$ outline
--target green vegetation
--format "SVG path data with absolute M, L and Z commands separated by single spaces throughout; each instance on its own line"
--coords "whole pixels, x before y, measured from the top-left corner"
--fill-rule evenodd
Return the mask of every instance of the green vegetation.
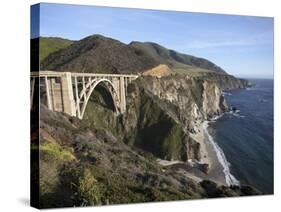
M 73 154 L 73 150 L 72 148 L 68 148 L 66 147 L 62 148 L 59 144 L 53 142 L 43 141 L 43 143 L 44 144 L 40 145 L 40 149 L 41 153 L 46 154 L 47 154 L 54 159 L 55 159 L 66 162 L 69 161 L 75 160 L 76 159 L 74 155 Z
M 84 123 L 78 122 L 70 118 L 69 122 L 62 118 L 63 114 L 56 113 L 51 116 L 47 115 L 42 115 L 42 125 L 48 125 L 48 133 L 41 131 L 43 138 L 40 143 L 40 208 L 61 207 L 112 204 L 130 203 L 197 198 L 201 195 L 191 190 L 177 189 L 162 172 L 153 155 L 137 149 L 133 150 L 120 141 L 116 141 L 109 131 L 91 126 L 85 127 Z M 40 113 L 53 113 L 43 108 Z M 62 139 L 66 140 L 65 145 L 59 144 Z M 32 149 L 38 149 L 34 144 Z M 70 120 L 73 127 L 70 127 Z M 65 130 L 61 134 L 61 129 Z M 50 131 L 52 135 L 50 138 Z
M 154 96 L 150 96 L 147 92 L 143 87 L 139 87 L 138 97 L 140 101 L 133 104 L 128 103 L 128 111 L 134 111 L 134 113 L 127 113 L 128 122 L 133 123 L 137 122 L 137 127 L 129 131 L 127 135 L 127 143 L 132 146 L 135 146 L 150 152 L 156 156 L 160 158 L 169 160 L 172 159 L 182 160 L 182 151 L 184 144 L 185 135 L 179 123 L 177 123 L 167 114 L 166 109 L 174 110 L 175 108 L 166 102 L 161 100 Z M 128 92 L 136 92 L 135 90 L 130 88 Z
M 198 67 L 185 64 L 177 63 L 173 63 L 171 70 L 175 72 L 175 73 L 183 75 L 187 75 L 193 77 L 201 76 L 206 73 L 211 73 L 213 72 L 207 69 L 201 68 Z
M 192 75 L 196 74 L 196 72 L 200 73 L 201 72 L 212 72 L 225 74 L 226 72 L 224 70 L 217 66 L 213 63 L 205 59 L 185 54 L 180 53 L 173 50 L 168 49 L 156 43 L 148 42 L 132 42 L 130 45 L 137 49 L 137 50 L 143 54 L 149 55 L 151 57 L 160 64 L 164 64 L 168 65 L 171 69 L 177 73 L 184 74 Z
M 70 188 L 71 194 L 71 198 L 75 206 L 96 205 L 101 204 L 101 198 L 100 189 L 97 181 L 89 168 L 81 167 L 77 167 L 73 168 L 65 167 L 62 171 L 62 178 L 64 179 L 63 184 L 63 186 Z
M 75 72 L 83 72 L 81 71 L 98 73 L 100 72 L 113 73 L 136 73 L 141 72 L 157 65 L 158 65 L 153 59 L 148 56 L 144 54 L 142 55 L 135 51 L 135 49 L 127 45 L 116 40 L 99 35 L 93 35 L 85 38 L 79 41 L 73 43 L 70 47 L 54 53 L 49 55 L 41 64 L 41 69 L 52 69 L 50 70 L 62 69 Z
M 196 197 L 196 193 L 180 191 L 168 185 L 164 188 L 150 187 L 152 186 L 144 185 L 141 181 L 133 180 L 135 179 L 128 180 L 127 177 L 120 173 L 113 173 L 105 170 L 98 166 L 83 165 L 85 166 L 69 166 L 62 169 L 61 179 L 63 179 L 61 187 L 70 188 L 68 194 L 72 202 L 76 206 L 99 205 L 113 204 L 136 203 L 142 202 L 157 201 L 179 200 L 188 199 Z
M 98 85 L 92 93 L 87 105 L 82 122 L 82 127 L 86 128 L 99 129 L 105 129 L 109 130 L 116 136 L 118 136 L 118 126 L 115 113 L 116 108 L 115 108 L 111 94 L 107 91 L 107 88 L 104 88 L 103 85 Z
M 45 59 L 41 64 L 42 69 L 48 69 L 52 70 L 61 69 L 78 72 L 111 73 L 140 73 L 155 67 L 161 64 L 165 64 L 176 73 L 194 76 L 199 76 L 203 73 L 212 73 L 227 74 L 224 70 L 213 63 L 205 59 L 177 52 L 166 48 L 158 44 L 149 42 L 132 42 L 127 45 L 114 39 L 98 35 L 93 35 L 85 38 L 74 43 L 68 48 L 64 48 L 70 45 L 72 41 L 56 38 L 42 38 L 40 44 L 40 49 L 42 52 L 40 56 L 40 60 Z M 56 53 L 50 55 L 50 53 L 56 51 Z M 60 51 L 56 50 L 63 49 Z
M 138 105 L 139 109 L 130 111 L 139 111 L 139 114 L 135 114 L 131 117 L 138 117 L 138 120 L 130 120 L 134 122 L 138 121 L 139 128 L 125 134 L 122 129 L 122 125 L 118 120 L 114 112 L 115 108 L 113 104 L 111 95 L 102 87 L 97 88 L 97 90 L 93 91 L 91 98 L 88 103 L 82 123 L 82 128 L 101 129 L 110 130 L 116 138 L 121 141 L 123 137 L 126 137 L 127 142 L 129 145 L 139 147 L 146 150 L 163 159 L 181 159 L 184 136 L 181 126 L 171 119 L 159 105 L 164 104 L 160 100 L 154 99 L 154 100 L 143 91 L 139 94 L 141 101 Z M 128 110 L 130 110 L 130 105 L 128 105 Z
M 74 42 L 72 41 L 67 39 L 52 37 L 40 37 L 40 62 L 42 62 L 48 55 L 61 49 L 63 49 L 69 46 Z
M 167 136 L 164 138 L 163 143 L 163 151 L 165 151 L 165 157 L 171 159 L 171 160 L 176 159 L 182 159 L 181 156 L 184 148 L 183 147 L 183 142 L 184 138 L 182 129 L 180 125 L 175 124 L 170 130 Z

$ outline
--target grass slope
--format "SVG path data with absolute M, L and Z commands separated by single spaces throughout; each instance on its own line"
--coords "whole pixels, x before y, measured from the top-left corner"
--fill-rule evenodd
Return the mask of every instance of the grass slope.
M 227 74 L 224 70 L 212 62 L 205 59 L 177 52 L 166 48 L 158 44 L 150 42 L 131 42 L 130 44 L 126 44 L 114 39 L 100 35 L 92 35 L 78 41 L 69 47 L 52 53 L 41 62 L 41 69 L 47 69 L 59 71 L 66 70 L 78 72 L 82 71 L 98 73 L 141 73 L 153 68 L 161 64 L 165 64 L 176 73 L 192 75 L 192 76 L 203 73 L 210 73 Z
M 205 59 L 185 54 L 180 53 L 173 50 L 168 49 L 156 43 L 148 42 L 131 42 L 129 45 L 133 47 L 143 54 L 147 54 L 159 63 L 168 65 L 171 69 L 177 73 L 184 74 L 192 74 L 200 72 L 204 73 L 209 72 L 213 72 L 223 74 L 227 74 L 224 70 L 212 62 Z
M 76 42 L 72 45 L 67 48 L 61 50 L 50 54 L 47 58 L 42 61 L 41 65 L 41 69 L 46 69 L 59 71 L 68 70 L 71 72 L 83 72 L 81 71 L 92 73 L 137 73 L 151 68 L 159 64 L 155 62 L 152 58 L 147 55 L 143 54 L 139 54 L 134 48 L 119 41 L 114 39 L 109 38 L 99 35 L 95 35 L 93 36 L 89 36 L 83 39 Z
M 44 60 L 48 55 L 61 49 L 65 48 L 69 46 L 73 43 L 73 41 L 66 39 L 54 37 L 40 37 L 40 62 Z

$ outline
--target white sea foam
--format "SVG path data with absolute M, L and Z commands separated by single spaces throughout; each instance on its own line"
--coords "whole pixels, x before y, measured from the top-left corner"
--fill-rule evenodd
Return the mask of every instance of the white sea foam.
M 250 88 L 246 88 L 246 90 L 253 91 L 266 90 L 270 90 L 273 88 L 269 88 L 265 87 L 266 88 L 262 87 L 248 87 Z
M 230 164 L 227 160 L 222 150 L 214 140 L 213 138 L 209 133 L 207 127 L 208 129 L 208 121 L 204 121 L 203 126 L 203 128 L 205 132 L 208 137 L 208 139 L 213 147 L 216 153 L 218 160 L 222 166 L 226 181 L 227 185 L 240 185 L 239 181 L 230 173 Z
M 221 93 L 225 96 L 231 96 L 232 94 L 227 92 L 223 92 Z
M 246 116 L 240 114 L 240 110 L 236 110 L 235 112 L 233 111 L 226 112 L 226 114 L 229 114 L 239 118 L 245 118 Z
M 223 112 L 222 114 L 215 116 L 210 119 L 210 122 L 214 122 L 221 118 L 224 114 Z
M 237 113 L 232 113 L 233 116 L 240 118 L 245 118 L 245 116 L 243 115 L 241 115 Z

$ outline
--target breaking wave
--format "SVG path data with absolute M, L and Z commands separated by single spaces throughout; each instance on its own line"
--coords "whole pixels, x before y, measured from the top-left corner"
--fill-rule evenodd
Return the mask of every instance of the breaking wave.
M 230 169 L 230 164 L 227 160 L 225 156 L 223 151 L 222 150 L 214 140 L 212 136 L 209 133 L 207 128 L 208 128 L 209 121 L 204 121 L 203 126 L 203 128 L 205 132 L 208 137 L 208 139 L 213 147 L 216 153 L 218 159 L 223 168 L 223 171 L 225 176 L 226 182 L 228 186 L 233 185 L 240 185 L 239 181 L 231 174 Z
M 246 116 L 245 115 L 241 115 L 240 112 L 240 110 L 239 110 L 234 111 L 236 112 L 232 111 L 227 112 L 225 113 L 239 118 L 245 118 Z

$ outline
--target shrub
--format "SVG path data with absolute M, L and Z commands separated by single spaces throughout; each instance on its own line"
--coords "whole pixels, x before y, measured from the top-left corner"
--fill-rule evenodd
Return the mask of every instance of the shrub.
M 71 198 L 75 206 L 97 205 L 101 204 L 101 198 L 100 189 L 98 183 L 98 182 L 91 172 L 90 169 L 83 167 L 77 167 L 75 168 L 68 168 L 63 170 L 63 174 L 62 178 L 64 186 L 70 188 L 71 192 Z

